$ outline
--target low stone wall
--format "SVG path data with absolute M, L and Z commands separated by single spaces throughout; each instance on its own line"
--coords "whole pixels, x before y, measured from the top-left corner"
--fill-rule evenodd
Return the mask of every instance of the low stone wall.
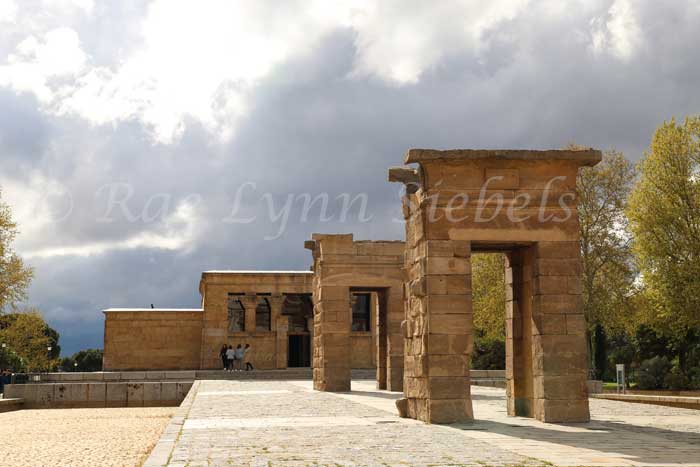
M 8 399 L 2 398 L 4 399 L 0 399 L 0 413 L 13 411 L 22 409 L 24 403 L 23 399 Z
M 269 379 L 290 380 L 299 379 L 304 380 L 312 378 L 312 368 L 292 368 L 280 370 L 265 370 L 246 372 L 237 372 L 231 373 L 218 370 L 152 371 L 83 372 L 69 372 L 33 374 L 28 376 L 31 383 L 67 383 L 90 382 L 132 382 L 151 381 L 155 382 L 170 381 L 193 381 L 199 379 Z M 470 370 L 472 382 L 481 382 L 505 380 L 505 370 Z M 374 379 L 376 375 L 376 369 L 352 369 L 352 379 Z
M 588 380 L 587 383 L 587 390 L 589 395 L 601 393 L 603 392 L 603 381 L 601 380 Z
M 92 382 L 21 384 L 6 385 L 4 397 L 24 400 L 23 408 L 57 408 L 112 407 L 176 406 L 180 404 L 192 386 L 192 381 L 164 382 Z
M 505 379 L 505 370 L 481 370 L 472 369 L 470 372 L 470 377 L 473 379 Z
M 502 388 L 506 388 L 505 370 L 470 370 L 470 384 L 476 386 L 484 386 Z
M 700 410 L 700 397 L 674 396 L 648 395 L 634 394 L 596 394 L 590 396 L 594 398 L 619 401 L 637 403 L 657 405 L 679 408 L 684 408 Z
M 145 381 L 192 381 L 196 379 L 197 371 L 193 370 L 188 370 L 184 371 L 126 371 L 104 372 L 65 372 L 34 374 L 30 376 L 30 381 L 40 383 L 56 383 L 61 382 L 65 383 L 88 382 L 122 382 Z

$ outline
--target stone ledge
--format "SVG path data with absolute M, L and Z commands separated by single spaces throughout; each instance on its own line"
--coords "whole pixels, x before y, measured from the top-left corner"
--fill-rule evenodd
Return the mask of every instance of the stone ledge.
M 22 409 L 24 404 L 24 400 L 20 398 L 10 398 L 6 399 L 0 399 L 0 413 L 8 412 Z
M 637 394 L 593 394 L 589 396 L 593 398 L 610 400 L 637 403 L 657 405 L 672 407 L 700 410 L 700 397 L 678 396 L 645 395 Z
M 544 150 L 482 149 L 458 149 L 446 150 L 424 149 L 409 149 L 405 156 L 404 163 L 412 163 L 441 160 L 446 161 L 452 160 L 456 161 L 492 159 L 529 161 L 536 160 L 572 160 L 584 165 L 595 165 L 603 159 L 601 151 L 592 149 L 572 150 Z

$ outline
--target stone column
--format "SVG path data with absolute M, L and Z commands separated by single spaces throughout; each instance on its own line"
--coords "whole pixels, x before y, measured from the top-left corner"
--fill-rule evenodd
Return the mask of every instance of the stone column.
M 402 288 L 389 288 L 383 292 L 386 314 L 386 331 L 387 353 L 386 368 L 387 390 L 399 392 L 403 391 L 404 363 L 404 338 L 401 327 L 401 323 L 405 318 L 403 292 Z
M 376 380 L 378 389 L 387 389 L 387 366 L 388 362 L 387 322 L 387 314 L 386 297 L 384 291 L 372 295 L 372 304 L 375 311 L 375 320 L 376 324 L 375 339 L 376 357 L 375 361 L 376 367 Z
M 532 341 L 532 280 L 531 276 L 532 268 L 532 250 L 523 248 L 509 252 L 506 256 L 505 274 L 506 290 L 506 364 L 507 394 L 507 410 L 509 415 L 516 416 L 533 417 L 533 394 L 532 355 L 531 349 Z
M 279 369 L 283 369 L 287 368 L 288 358 L 288 316 L 282 316 L 282 310 L 285 299 L 283 295 L 279 294 L 266 297 L 270 306 L 271 312 L 271 329 L 275 334 L 275 368 Z
M 584 422 L 590 419 L 586 384 L 588 369 L 587 351 L 585 334 L 586 328 L 583 312 L 581 276 L 582 267 L 578 241 L 566 242 L 539 242 L 534 247 L 532 325 L 532 353 L 533 367 L 534 417 L 545 422 Z
M 406 410 L 407 416 L 431 423 L 451 423 L 473 420 L 469 374 L 472 345 L 472 321 L 470 243 L 466 241 L 436 240 L 424 240 L 419 226 L 415 235 L 419 238 L 414 249 L 407 254 L 409 272 L 409 304 L 405 329 L 408 341 L 406 349 L 404 389 L 407 399 Z M 409 221 L 407 229 L 412 228 Z
M 349 288 L 344 286 L 324 286 L 314 277 L 314 358 L 313 362 L 314 390 L 341 392 L 350 390 L 351 380 L 350 355 L 350 341 L 351 319 L 350 296 Z
M 314 366 L 313 352 L 314 344 L 314 317 L 305 318 L 307 319 L 307 327 L 309 331 L 310 337 L 311 354 L 310 365 L 313 370 Z
M 240 300 L 243 306 L 245 313 L 245 332 L 249 334 L 253 334 L 256 330 L 256 309 L 259 302 L 259 297 L 255 294 L 248 294 L 248 293 L 240 297 Z
M 281 369 L 286 369 L 288 364 L 288 338 L 289 316 L 279 316 L 277 321 L 276 342 L 276 368 Z

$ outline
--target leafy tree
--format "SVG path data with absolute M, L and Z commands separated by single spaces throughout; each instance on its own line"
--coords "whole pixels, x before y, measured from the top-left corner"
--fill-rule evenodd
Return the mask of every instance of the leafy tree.
M 630 246 L 631 238 L 628 232 L 628 222 L 625 212 L 628 197 L 636 175 L 633 164 L 626 159 L 622 153 L 615 151 L 607 151 L 598 165 L 581 169 L 577 181 L 578 209 L 580 227 L 582 260 L 583 264 L 584 308 L 589 325 L 602 324 L 605 328 L 618 330 L 625 328 L 628 322 L 629 296 L 636 275 L 633 258 Z
M 53 340 L 51 334 L 55 333 L 46 323 L 39 313 L 35 309 L 30 311 L 3 316 L 0 322 L 0 342 L 6 343 L 9 348 L 22 360 L 23 366 L 22 370 L 32 372 L 46 371 L 55 367 L 57 363 L 53 357 L 53 350 L 49 354 L 48 347 L 52 347 Z
M 700 328 L 700 235 L 700 117 L 689 117 L 681 125 L 674 120 L 666 122 L 656 130 L 649 150 L 639 165 L 640 176 L 631 194 L 627 212 L 634 237 L 633 249 L 641 270 L 646 306 L 642 308 L 644 322 L 667 336 L 672 336 L 682 341 L 679 350 L 687 346 L 689 340 L 694 339 L 693 330 Z
M 505 324 L 505 260 L 503 254 L 474 254 L 471 259 L 472 263 L 472 295 L 474 328 L 478 335 L 489 339 L 504 339 Z
M 33 270 L 29 267 L 25 266 L 21 258 L 12 250 L 11 245 L 18 232 L 16 224 L 13 222 L 9 206 L 2 202 L 0 190 L 0 312 L 26 298 L 26 290 L 33 276 Z
M 103 351 L 100 349 L 86 349 L 75 353 L 70 359 L 72 367 L 70 371 L 76 370 L 78 371 L 85 372 L 102 371 L 102 365 Z M 77 362 L 77 366 L 73 365 Z
M 23 366 L 22 359 L 10 348 L 8 346 L 4 347 L 0 347 L 0 370 L 8 369 L 14 372 L 18 372 L 22 370 Z
M 472 293 L 475 335 L 474 349 L 472 355 L 472 367 L 476 369 L 503 369 L 505 365 L 505 344 L 504 340 L 505 324 L 505 263 L 503 254 L 473 254 L 472 259 Z
M 605 372 L 607 363 L 607 335 L 627 329 L 634 323 L 629 319 L 632 312 L 630 297 L 636 275 L 628 230 L 628 223 L 625 211 L 629 194 L 636 176 L 634 166 L 622 153 L 612 150 L 604 153 L 602 162 L 593 167 L 580 169 L 577 180 L 577 190 L 583 270 L 582 276 L 584 313 L 588 324 L 591 347 L 592 365 L 600 379 Z

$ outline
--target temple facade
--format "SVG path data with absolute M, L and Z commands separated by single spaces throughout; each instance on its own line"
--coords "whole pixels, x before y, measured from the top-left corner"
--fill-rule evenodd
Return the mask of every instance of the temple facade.
M 202 273 L 199 288 L 202 306 L 198 309 L 105 309 L 104 366 L 105 371 L 127 370 L 221 369 L 222 363 L 218 353 L 223 345 L 251 344 L 250 360 L 257 369 L 283 369 L 293 367 L 311 367 L 313 362 L 314 324 L 314 304 L 321 301 L 321 293 L 314 297 L 314 278 L 321 273 L 335 283 L 344 284 L 346 294 L 345 301 L 352 309 L 352 320 L 348 323 L 347 368 L 368 369 L 379 367 L 384 375 L 387 368 L 402 366 L 402 345 L 395 336 L 393 344 L 386 342 L 385 306 L 387 297 L 392 299 L 392 329 L 399 333 L 402 310 L 402 291 L 403 242 L 353 241 L 352 235 L 322 235 L 324 245 L 340 244 L 335 253 L 321 257 L 320 247 L 314 250 L 314 240 L 305 244 L 316 257 L 312 271 L 206 271 Z M 402 375 L 394 372 L 394 387 L 399 387 Z M 387 363 L 386 348 L 390 349 L 394 364 Z M 389 285 L 394 285 L 390 297 L 384 295 Z M 324 252 L 330 252 L 330 246 L 324 246 Z M 322 359 L 316 358 L 323 369 Z M 330 306 L 326 299 L 325 308 Z

